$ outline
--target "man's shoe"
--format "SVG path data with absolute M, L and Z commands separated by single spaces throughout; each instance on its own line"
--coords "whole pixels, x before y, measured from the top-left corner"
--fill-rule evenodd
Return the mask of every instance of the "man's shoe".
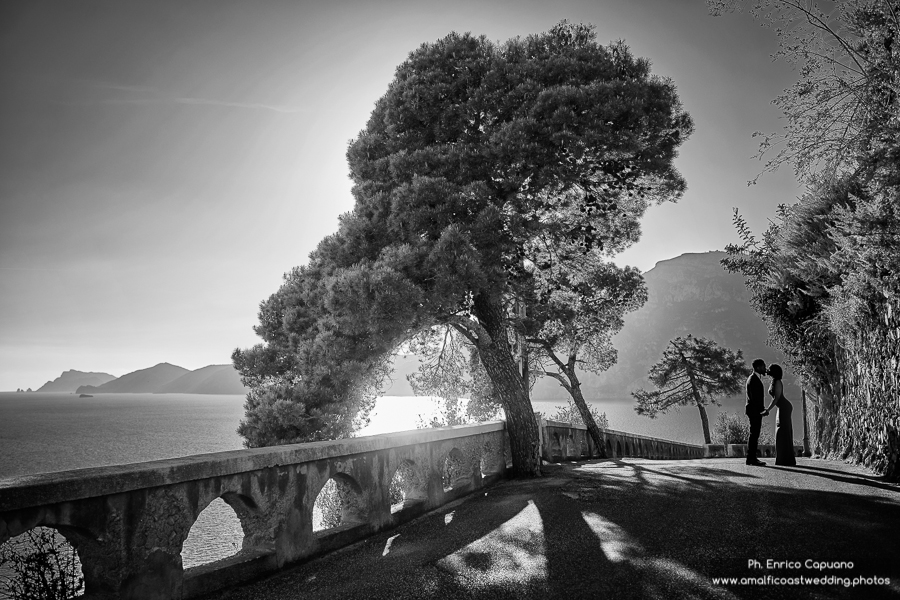
M 756 461 L 747 461 L 746 464 L 750 466 L 766 466 L 766 463 L 758 460 L 754 460 Z

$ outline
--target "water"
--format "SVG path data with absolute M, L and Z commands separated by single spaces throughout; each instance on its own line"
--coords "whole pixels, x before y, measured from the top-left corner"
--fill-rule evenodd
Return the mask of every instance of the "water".
M 235 430 L 243 414 L 243 396 L 235 395 L 147 394 L 98 394 L 91 398 L 79 398 L 73 394 L 37 393 L 0 393 L 0 477 L 130 463 L 242 448 L 242 440 Z

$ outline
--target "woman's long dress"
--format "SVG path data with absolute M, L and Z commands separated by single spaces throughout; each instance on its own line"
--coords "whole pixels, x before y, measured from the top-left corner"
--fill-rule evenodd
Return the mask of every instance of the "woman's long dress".
M 775 464 L 786 466 L 796 466 L 796 461 L 794 450 L 792 423 L 792 405 L 782 394 L 776 403 L 777 410 L 776 417 L 775 450 L 776 455 Z M 768 390 L 770 395 L 774 397 L 774 383 Z

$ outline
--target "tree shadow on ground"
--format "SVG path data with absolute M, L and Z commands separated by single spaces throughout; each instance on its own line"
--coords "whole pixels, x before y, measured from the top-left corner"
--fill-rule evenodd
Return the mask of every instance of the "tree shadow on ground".
M 895 490 L 864 488 L 848 474 L 849 481 L 835 480 L 833 488 L 822 490 L 819 475 L 799 469 L 791 479 L 782 470 L 749 470 L 742 465 L 627 459 L 548 467 L 548 476 L 539 480 L 506 482 L 449 507 L 352 547 L 277 575 L 255 585 L 236 588 L 215 598 L 296 598 L 313 599 L 358 598 L 687 598 L 728 600 L 738 598 L 900 598 L 900 566 L 895 562 L 900 553 L 900 496 Z M 839 585 L 723 585 L 714 583 L 712 577 L 822 576 L 891 578 L 893 585 L 850 588 Z M 767 561 L 853 561 L 853 569 L 765 568 Z M 761 568 L 749 567 L 750 560 L 759 561 Z
M 803 470 L 801 472 L 806 472 L 841 482 L 859 485 L 865 485 L 891 491 L 900 492 L 900 483 L 895 482 L 891 482 L 882 476 L 868 474 L 850 473 L 842 471 L 798 463 L 794 468 L 778 466 L 779 469 L 790 470 Z

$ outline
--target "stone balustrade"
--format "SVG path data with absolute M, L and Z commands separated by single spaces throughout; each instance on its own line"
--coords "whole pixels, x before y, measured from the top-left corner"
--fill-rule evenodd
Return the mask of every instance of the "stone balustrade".
M 640 457 L 654 459 L 684 459 L 704 457 L 704 446 L 672 441 L 608 429 L 602 430 L 605 446 L 602 450 L 596 447 L 585 426 L 544 419 L 540 419 L 542 458 L 549 462 L 557 462 L 565 460 L 574 460 L 597 457 L 615 458 L 628 457 Z
M 417 430 L 350 439 L 225 452 L 141 463 L 0 479 L 0 543 L 40 525 L 56 529 L 76 548 L 82 567 L 87 598 L 156 599 L 189 598 L 241 582 L 346 545 L 406 521 L 503 478 L 510 463 L 505 423 L 497 422 L 478 425 Z M 540 419 L 542 457 L 549 462 L 597 457 L 702 458 L 704 447 L 604 429 L 605 448 L 596 448 L 583 426 Z M 181 555 L 183 544 L 200 513 L 219 497 L 237 513 L 244 535 L 241 549 L 231 557 L 184 570 Z M 332 478 L 338 485 L 342 519 L 340 526 L 313 532 L 313 507 L 322 488 Z M 404 502 L 391 506 L 390 487 L 400 469 Z
M 0 543 L 40 525 L 56 529 L 75 547 L 82 565 L 87 598 L 156 599 L 188 598 L 236 583 L 337 548 L 413 518 L 505 476 L 509 453 L 503 421 L 478 425 L 419 430 L 333 441 L 233 451 L 127 465 L 0 479 Z M 232 557 L 191 569 L 182 569 L 181 548 L 200 512 L 219 497 L 235 510 L 245 534 L 241 550 Z M 333 477 L 339 485 L 343 519 L 339 527 L 313 532 L 313 507 L 321 489 Z M 403 503 L 392 506 L 389 491 L 394 475 L 402 466 Z

